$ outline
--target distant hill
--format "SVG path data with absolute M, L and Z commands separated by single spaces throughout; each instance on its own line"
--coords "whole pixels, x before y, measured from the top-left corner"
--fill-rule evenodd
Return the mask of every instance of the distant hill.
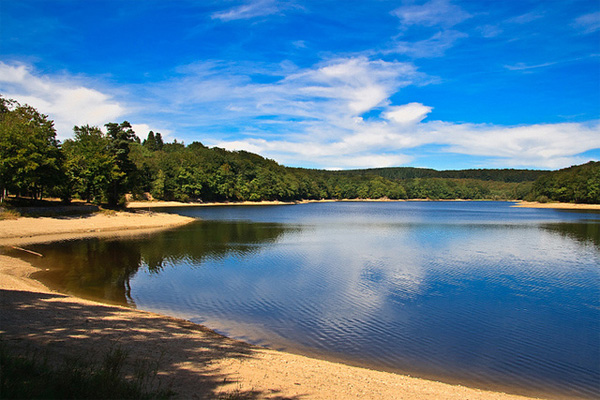
M 392 168 L 385 168 L 363 169 L 344 171 L 342 173 L 348 175 L 375 175 L 390 179 L 437 178 L 464 179 L 474 179 L 486 181 L 511 182 L 531 182 L 549 173 L 549 171 L 522 169 L 477 169 L 455 170 L 444 170 L 440 171 L 432 169 L 408 167 L 394 167 Z
M 591 161 L 585 164 L 571 167 L 551 172 L 540 177 L 535 182 L 531 192 L 528 197 L 533 200 L 542 201 L 551 201 L 600 204 L 600 162 L 595 162 Z

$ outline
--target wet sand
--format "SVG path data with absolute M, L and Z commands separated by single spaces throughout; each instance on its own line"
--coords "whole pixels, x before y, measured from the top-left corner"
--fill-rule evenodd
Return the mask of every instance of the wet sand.
M 525 397 L 453 385 L 346 365 L 257 347 L 222 336 L 202 326 L 183 320 L 128 308 L 98 303 L 54 292 L 29 277 L 37 269 L 22 260 L 0 255 L 0 337 L 14 350 L 38 351 L 57 363 L 65 357 L 79 357 L 98 358 L 117 345 L 128 352 L 131 369 L 137 359 L 158 367 L 158 381 L 162 387 L 169 386 L 177 394 L 176 398 L 195 399 L 209 399 L 235 394 L 238 398 L 261 399 L 454 399 L 525 399 Z M 26 218 L 0 221 L 0 245 L 26 247 L 26 243 L 108 234 L 112 236 L 173 227 L 192 220 L 176 215 L 153 213 L 116 213 L 108 215 L 98 214 L 84 217 Z

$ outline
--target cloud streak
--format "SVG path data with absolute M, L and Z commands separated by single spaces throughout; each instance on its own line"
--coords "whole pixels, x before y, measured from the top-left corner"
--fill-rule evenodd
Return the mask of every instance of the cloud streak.
M 417 41 L 397 41 L 395 47 L 394 51 L 400 54 L 405 54 L 411 57 L 418 58 L 440 57 L 444 55 L 447 50 L 453 47 L 458 40 L 468 37 L 468 35 L 464 33 L 452 30 L 444 30 L 436 33 L 428 39 Z
M 399 18 L 403 27 L 412 26 L 425 26 L 429 27 L 436 26 L 441 26 L 445 28 L 449 28 L 458 24 L 471 17 L 471 15 L 458 6 L 452 4 L 447 0 L 432 0 L 420 5 L 405 5 L 398 8 L 391 13 Z
M 278 4 L 275 0 L 255 0 L 227 10 L 215 13 L 212 15 L 212 19 L 217 19 L 226 22 L 238 20 L 243 20 L 275 14 L 280 11 Z
M 579 29 L 585 34 L 589 34 L 600 30 L 600 12 L 595 12 L 593 13 L 585 14 L 575 19 L 574 26 Z

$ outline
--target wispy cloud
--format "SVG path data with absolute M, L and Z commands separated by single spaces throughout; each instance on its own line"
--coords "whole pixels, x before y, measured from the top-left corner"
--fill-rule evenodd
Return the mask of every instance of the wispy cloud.
M 509 18 L 505 22 L 509 23 L 520 24 L 526 24 L 541 18 L 544 17 L 544 12 L 539 12 L 534 11 L 530 12 L 513 17 Z
M 557 62 L 549 62 L 529 65 L 524 63 L 518 63 L 511 65 L 505 65 L 504 67 L 509 70 L 514 71 L 523 71 L 541 68 L 543 68 L 555 65 L 559 63 L 559 61 L 555 61 Z
M 498 36 L 503 33 L 503 29 L 498 25 L 493 25 L 487 24 L 489 25 L 484 25 L 477 28 L 477 31 L 485 38 L 493 38 Z
M 580 29 L 583 33 L 587 34 L 595 32 L 600 30 L 600 12 L 595 12 L 580 16 L 580 17 L 576 18 L 573 25 L 578 29 Z
M 369 122 L 365 121 L 361 124 L 357 124 L 355 131 L 346 133 L 336 141 L 313 141 L 309 143 L 286 141 L 270 141 L 255 139 L 244 140 L 233 143 L 219 142 L 219 146 L 234 149 L 243 149 L 253 151 L 290 162 L 310 159 L 323 166 L 353 167 L 399 166 L 418 158 L 419 148 L 429 145 L 436 145 L 440 154 L 459 154 L 486 158 L 488 165 L 519 167 L 556 168 L 563 167 L 586 161 L 580 154 L 587 151 L 600 148 L 600 125 L 598 121 L 586 124 L 579 123 L 545 124 L 512 127 L 478 124 L 460 124 L 436 121 L 413 124 L 409 127 L 401 126 L 390 121 Z
M 472 16 L 460 7 L 451 3 L 449 0 L 431 0 L 421 5 L 405 5 L 398 8 L 393 11 L 393 15 L 398 17 L 404 27 L 415 25 L 426 26 L 440 26 L 445 28 L 449 28 L 462 22 Z
M 466 33 L 451 28 L 473 16 L 448 0 L 431 0 L 421 5 L 409 4 L 396 9 L 391 13 L 400 19 L 402 33 L 413 27 L 428 27 L 431 35 L 428 39 L 412 40 L 399 39 L 395 41 L 391 52 L 407 55 L 414 58 L 442 57 L 448 49 L 452 48 L 459 39 L 469 37 Z
M 571 58 L 536 64 L 528 64 L 520 62 L 515 64 L 509 65 L 505 65 L 504 67 L 509 70 L 514 71 L 521 71 L 528 72 L 531 70 L 541 69 L 549 67 L 556 65 L 575 62 L 592 58 L 596 58 L 600 57 L 600 54 L 590 54 L 583 57 Z
M 453 30 L 446 30 L 438 32 L 428 39 L 417 41 L 400 41 L 396 42 L 394 52 L 407 55 L 416 58 L 442 57 L 446 51 L 454 46 L 457 41 L 468 36 L 467 34 Z
M 162 97 L 171 111 L 184 113 L 191 108 L 203 110 L 202 118 L 196 118 L 197 123 L 213 123 L 218 120 L 238 121 L 256 117 L 268 116 L 271 121 L 300 121 L 303 126 L 314 121 L 328 121 L 334 119 L 352 119 L 374 108 L 386 105 L 390 96 L 402 87 L 425 81 L 427 77 L 421 73 L 410 63 L 370 60 L 364 57 L 334 59 L 303 69 L 282 65 L 265 66 L 250 68 L 218 62 L 199 63 L 186 69 L 182 75 L 149 88 L 145 86 L 139 89 L 152 91 L 147 97 Z M 271 83 L 257 83 L 252 76 L 270 76 Z
M 225 22 L 229 21 L 255 18 L 278 13 L 280 10 L 278 2 L 275 0 L 253 0 L 239 6 L 223 11 L 212 14 L 212 19 L 218 19 Z

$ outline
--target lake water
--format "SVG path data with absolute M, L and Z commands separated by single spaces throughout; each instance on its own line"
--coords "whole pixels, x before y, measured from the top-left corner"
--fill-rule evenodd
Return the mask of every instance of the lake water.
M 198 222 L 165 232 L 124 239 L 87 239 L 29 247 L 44 254 L 43 264 L 48 269 L 38 277 L 63 291 L 190 319 L 229 335 L 252 343 L 451 382 L 522 393 L 593 398 L 600 395 L 600 213 L 515 208 L 504 202 L 342 202 L 282 206 L 185 208 L 165 210 L 199 218 Z

